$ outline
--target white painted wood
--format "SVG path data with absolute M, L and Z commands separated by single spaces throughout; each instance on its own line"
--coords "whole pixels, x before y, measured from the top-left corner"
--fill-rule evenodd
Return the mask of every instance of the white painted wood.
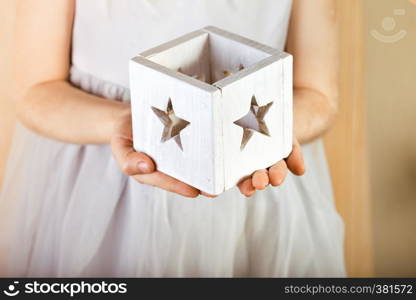
M 225 175 L 225 189 L 231 188 L 245 175 L 250 174 L 258 169 L 266 168 L 281 159 L 289 155 L 292 143 L 288 143 L 288 138 L 291 138 L 292 127 L 289 123 L 291 113 L 288 109 L 292 102 L 291 95 L 284 92 L 284 81 L 291 81 L 285 78 L 283 59 L 269 61 L 259 69 L 243 76 L 237 76 L 232 80 L 223 80 L 215 85 L 221 89 L 223 100 L 221 110 L 223 114 L 224 163 Z M 265 123 L 268 129 L 269 136 L 254 131 L 250 139 L 242 151 L 240 147 L 243 135 L 243 128 L 233 123 L 246 115 L 250 108 L 250 103 L 254 95 L 260 107 L 273 102 L 264 118 Z
M 222 173 L 216 171 L 223 169 L 222 158 L 217 149 L 216 137 L 221 136 L 220 127 L 214 125 L 214 110 L 220 99 L 220 91 L 216 88 L 209 85 L 204 86 L 202 82 L 182 74 L 167 70 L 141 58 L 136 58 L 130 65 L 132 110 L 134 145 L 135 149 L 146 153 L 152 157 L 156 163 L 159 170 L 174 177 L 197 187 L 211 192 L 220 193 L 223 189 L 223 183 Z M 183 151 L 173 139 L 161 142 L 164 126 L 151 108 L 154 107 L 161 110 L 166 110 L 170 98 L 176 115 L 191 123 L 180 132 Z M 220 124 L 220 119 L 215 121 Z
M 201 31 L 197 31 L 180 38 L 155 48 L 145 51 L 142 56 L 160 65 L 176 71 L 180 68 L 183 73 L 197 75 L 209 82 L 210 80 L 210 72 L 208 38 L 208 33 Z
M 289 154 L 292 146 L 292 57 L 269 47 L 210 26 L 149 50 L 132 59 L 130 65 L 130 80 L 134 143 L 135 150 L 147 153 L 154 159 L 159 170 L 208 193 L 218 194 L 235 185 L 242 178 L 261 168 L 266 168 Z M 166 114 L 168 103 L 172 104 L 171 116 L 176 123 L 185 120 L 182 125 L 174 128 L 181 128 L 180 137 L 161 140 L 164 134 L 178 131 L 167 125 L 173 126 Z M 244 130 L 250 137 L 245 145 L 241 148 Z M 271 101 L 264 118 L 257 118 L 265 108 Z M 254 112 L 248 114 L 248 118 L 244 118 L 249 111 L 252 106 Z M 258 106 L 252 104 L 253 95 Z M 243 129 L 247 124 L 251 129 Z

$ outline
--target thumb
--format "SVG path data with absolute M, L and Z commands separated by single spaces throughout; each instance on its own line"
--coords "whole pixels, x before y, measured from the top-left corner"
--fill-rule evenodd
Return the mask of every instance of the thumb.
M 112 138 L 111 143 L 113 155 L 117 162 L 123 173 L 130 176 L 134 175 L 143 174 L 148 174 L 154 172 L 156 168 L 153 160 L 149 156 L 144 153 L 140 152 L 136 152 L 133 148 L 133 141 L 125 137 L 119 136 Z

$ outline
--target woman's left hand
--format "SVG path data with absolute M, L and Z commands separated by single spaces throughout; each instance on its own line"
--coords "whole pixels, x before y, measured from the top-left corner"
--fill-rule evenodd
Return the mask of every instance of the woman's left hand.
M 305 171 L 304 163 L 300 145 L 295 138 L 293 145 L 292 151 L 289 156 L 285 159 L 281 160 L 273 165 L 267 169 L 263 169 L 255 171 L 251 176 L 241 181 L 238 185 L 241 193 L 247 197 L 250 197 L 255 194 L 256 190 L 261 190 L 265 188 L 270 184 L 275 187 L 282 184 L 289 170 L 296 175 L 303 175 Z

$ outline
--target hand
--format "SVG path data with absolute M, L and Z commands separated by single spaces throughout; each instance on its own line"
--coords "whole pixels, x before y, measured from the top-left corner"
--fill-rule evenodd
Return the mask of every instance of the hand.
M 265 188 L 270 184 L 275 187 L 282 184 L 289 170 L 296 175 L 303 175 L 305 171 L 304 163 L 303 158 L 301 151 L 300 145 L 295 138 L 293 145 L 292 151 L 289 156 L 285 159 L 281 160 L 267 169 L 263 169 L 255 171 L 250 177 L 243 180 L 238 184 L 238 189 L 239 187 L 241 193 L 247 197 L 251 197 L 257 190 L 261 190 Z
M 187 197 L 196 197 L 200 194 L 199 190 L 174 178 L 156 170 L 155 162 L 150 157 L 143 153 L 137 152 L 133 149 L 132 124 L 130 111 L 129 111 L 122 116 L 121 116 L 115 126 L 115 129 L 111 139 L 111 144 L 113 155 L 124 174 L 131 176 L 140 183 L 154 186 Z

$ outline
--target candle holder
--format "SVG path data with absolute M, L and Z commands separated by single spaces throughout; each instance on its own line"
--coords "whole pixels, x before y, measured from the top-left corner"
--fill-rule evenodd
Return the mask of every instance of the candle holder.
M 292 56 L 270 47 L 214 27 L 210 26 L 193 32 L 144 52 L 130 61 L 130 81 L 134 147 L 136 151 L 144 152 L 154 159 L 158 170 L 210 194 L 219 194 L 234 186 L 242 179 L 258 169 L 266 168 L 289 155 L 292 147 Z

